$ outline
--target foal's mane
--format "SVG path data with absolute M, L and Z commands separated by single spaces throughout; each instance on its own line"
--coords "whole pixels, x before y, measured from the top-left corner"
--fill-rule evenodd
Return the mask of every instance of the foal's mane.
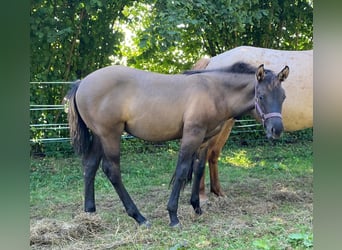
M 183 72 L 183 74 L 188 75 L 205 73 L 212 72 L 221 72 L 228 73 L 247 74 L 255 74 L 257 69 L 257 68 L 247 63 L 243 62 L 238 62 L 230 66 L 214 69 L 187 70 Z M 266 73 L 271 72 L 270 70 L 265 70 Z

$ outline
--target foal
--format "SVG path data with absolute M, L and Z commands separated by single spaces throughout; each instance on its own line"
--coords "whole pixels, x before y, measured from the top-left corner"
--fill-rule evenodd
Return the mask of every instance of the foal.
M 183 74 L 169 75 L 154 73 L 121 66 L 110 66 L 95 71 L 76 83 L 66 97 L 69 101 L 68 118 L 72 143 L 77 153 L 81 154 L 84 171 L 85 195 L 84 209 L 87 213 L 96 211 L 94 192 L 94 179 L 101 160 L 103 170 L 115 189 L 127 212 L 140 225 L 145 224 L 149 227 L 149 223 L 140 212 L 126 190 L 121 178 L 120 165 L 120 141 L 123 130 L 141 139 L 152 141 L 164 141 L 176 139 L 181 139 L 181 143 L 175 173 L 172 179 L 173 186 L 167 207 L 169 214 L 171 226 L 176 226 L 180 224 L 177 214 L 179 197 L 181 189 L 194 175 L 190 202 L 196 214 L 202 214 L 199 199 L 199 185 L 203 172 L 208 140 L 218 134 L 227 119 L 239 116 L 259 106 L 265 125 L 267 137 L 279 137 L 283 130 L 281 115 L 282 104 L 285 98 L 285 94 L 281 84 L 288 76 L 289 70 L 287 66 L 277 74 L 269 70 L 265 70 L 263 64 L 256 68 L 244 63 L 239 62 L 230 67 L 212 70 L 188 71 Z

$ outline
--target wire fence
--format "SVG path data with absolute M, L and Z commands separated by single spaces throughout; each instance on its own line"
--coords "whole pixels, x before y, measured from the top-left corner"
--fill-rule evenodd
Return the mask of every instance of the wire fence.
M 43 155 L 59 153 L 62 154 L 68 154 L 72 152 L 69 135 L 69 128 L 67 120 L 67 115 L 64 110 L 65 106 L 61 104 L 64 96 L 69 89 L 72 82 L 29 82 L 32 88 L 30 102 L 30 135 L 31 155 Z M 253 119 L 243 118 L 236 121 L 235 125 L 231 133 L 231 137 L 237 136 L 239 139 L 244 138 L 244 140 L 260 140 L 260 137 L 264 139 L 263 132 L 262 125 L 258 123 Z M 53 96 L 46 99 L 46 95 L 51 89 L 55 90 L 59 96 Z M 125 133 L 122 136 L 122 140 L 135 138 Z M 55 103 L 45 103 L 51 100 Z

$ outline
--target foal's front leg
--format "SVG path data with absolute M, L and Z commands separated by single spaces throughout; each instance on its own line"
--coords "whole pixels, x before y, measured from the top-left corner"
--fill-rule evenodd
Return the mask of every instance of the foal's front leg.
M 192 161 L 192 157 L 187 156 L 183 156 L 183 152 L 180 152 L 176 168 L 176 171 L 174 176 L 173 185 L 171 193 L 167 207 L 168 212 L 169 210 L 170 223 L 170 227 L 174 227 L 179 225 L 179 220 L 177 215 L 178 205 L 179 198 L 181 189 L 185 184 L 188 175 L 190 170 Z
M 203 213 L 200 207 L 200 200 L 199 195 L 201 179 L 203 175 L 204 170 L 206 161 L 205 161 L 208 148 L 207 144 L 205 144 L 199 149 L 196 155 L 196 158 L 193 164 L 194 178 L 193 182 L 192 191 L 190 202 L 194 209 L 195 213 L 199 215 Z
M 191 170 L 191 166 L 195 152 L 198 150 L 203 141 L 205 133 L 205 129 L 202 129 L 198 127 L 187 127 L 185 126 L 178 158 L 175 174 L 174 173 L 173 185 L 167 208 L 169 212 L 170 220 L 170 226 L 174 227 L 179 225 L 179 220 L 177 215 L 178 205 L 179 198 L 181 189 L 185 184 L 189 175 Z M 197 205 L 195 204 L 194 210 L 200 211 L 199 204 L 199 200 Z M 198 180 L 198 187 L 199 185 L 199 178 Z

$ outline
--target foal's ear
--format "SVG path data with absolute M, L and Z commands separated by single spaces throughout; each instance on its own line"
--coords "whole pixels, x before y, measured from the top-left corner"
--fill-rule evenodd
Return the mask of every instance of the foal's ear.
M 288 77 L 289 73 L 289 67 L 287 66 L 286 65 L 282 71 L 278 73 L 278 78 L 281 83 L 283 81 Z
M 256 72 L 256 78 L 258 81 L 262 81 L 264 79 L 265 75 L 264 64 L 261 64 L 258 68 Z

